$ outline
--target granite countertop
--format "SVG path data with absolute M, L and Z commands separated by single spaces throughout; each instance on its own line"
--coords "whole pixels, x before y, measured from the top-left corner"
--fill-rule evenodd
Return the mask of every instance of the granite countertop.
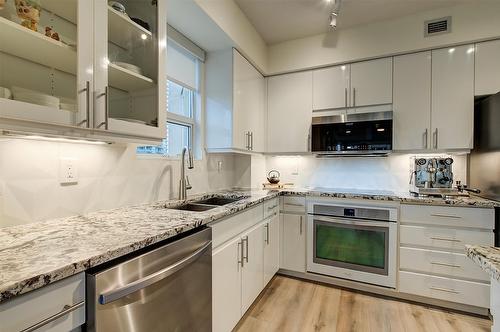
M 76 216 L 4 228 L 0 228 L 0 302 L 47 285 L 51 283 L 76 274 L 85 270 L 192 229 L 225 217 L 279 195 L 279 191 L 269 191 L 257 190 L 253 191 L 224 192 L 190 197 L 188 201 L 214 197 L 245 197 L 241 200 L 203 212 L 195 212 L 169 209 L 165 208 L 182 204 L 182 201 L 172 201 L 100 211 L 83 216 Z
M 466 252 L 467 256 L 473 260 L 477 264 L 485 271 L 494 279 L 500 281 L 500 247 L 480 246 L 466 245 Z
M 253 190 L 227 191 L 193 196 L 187 200 L 192 201 L 213 197 L 243 197 L 242 200 L 202 212 L 195 212 L 169 209 L 165 207 L 175 207 L 185 202 L 174 200 L 121 208 L 91 213 L 87 215 L 64 218 L 4 228 L 0 228 L 0 302 L 36 289 L 156 243 L 181 233 L 217 220 L 243 210 L 279 195 L 290 195 L 390 201 L 406 204 L 417 204 L 492 208 L 500 205 L 500 203 L 483 199 L 475 196 L 445 200 L 436 198 L 416 198 L 407 193 L 395 193 L 386 191 L 335 189 L 307 189 Z
M 381 190 L 357 190 L 341 188 L 336 189 L 328 188 L 291 188 L 289 189 L 280 189 L 281 195 L 298 195 L 352 199 L 360 199 L 386 201 L 400 202 L 402 204 L 415 204 L 426 205 L 449 206 L 474 207 L 481 208 L 489 208 L 500 207 L 500 202 L 486 199 L 475 195 L 465 196 L 459 196 L 445 199 L 436 197 L 417 197 L 407 192 L 396 192 Z

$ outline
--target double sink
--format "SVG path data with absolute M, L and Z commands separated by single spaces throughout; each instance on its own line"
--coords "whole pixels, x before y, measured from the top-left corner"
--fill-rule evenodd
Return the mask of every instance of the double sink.
M 190 202 L 176 207 L 171 207 L 170 209 L 190 211 L 197 212 L 201 212 L 209 210 L 217 207 L 236 202 L 247 197 L 232 198 L 216 197 L 211 198 L 205 199 L 197 201 Z

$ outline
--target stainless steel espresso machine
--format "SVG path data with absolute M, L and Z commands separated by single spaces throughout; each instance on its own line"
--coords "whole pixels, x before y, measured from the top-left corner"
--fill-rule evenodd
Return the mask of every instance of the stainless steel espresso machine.
M 434 157 L 428 158 L 414 157 L 412 160 L 413 168 L 410 183 L 410 192 L 422 196 L 468 196 L 469 189 L 457 182 L 456 187 L 453 187 L 453 170 L 452 172 L 453 159 L 449 157 Z

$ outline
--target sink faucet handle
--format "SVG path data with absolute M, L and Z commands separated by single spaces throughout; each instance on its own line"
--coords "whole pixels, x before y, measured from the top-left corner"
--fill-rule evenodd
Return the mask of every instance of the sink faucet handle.
M 192 189 L 192 185 L 190 183 L 189 178 L 187 175 L 185 179 L 186 187 L 187 190 Z

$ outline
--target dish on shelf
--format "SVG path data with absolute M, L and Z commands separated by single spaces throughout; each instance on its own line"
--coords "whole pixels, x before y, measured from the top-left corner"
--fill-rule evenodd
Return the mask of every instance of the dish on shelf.
M 146 125 L 148 125 L 148 123 L 144 121 L 135 119 L 127 118 L 116 117 L 113 119 L 124 121 L 135 123 Z
M 14 86 L 12 90 L 13 99 L 16 100 L 50 107 L 59 108 L 60 106 L 60 99 L 56 97 L 41 93 L 36 91 Z
M 113 62 L 113 64 L 133 72 L 137 74 L 142 75 L 142 69 L 139 67 L 135 65 L 129 63 L 121 62 Z
M 10 89 L 2 87 L 0 87 L 0 98 L 12 99 L 12 94 Z
M 108 4 L 109 6 L 118 12 L 126 15 L 126 9 L 124 5 L 119 2 L 115 1 L 109 1 Z

